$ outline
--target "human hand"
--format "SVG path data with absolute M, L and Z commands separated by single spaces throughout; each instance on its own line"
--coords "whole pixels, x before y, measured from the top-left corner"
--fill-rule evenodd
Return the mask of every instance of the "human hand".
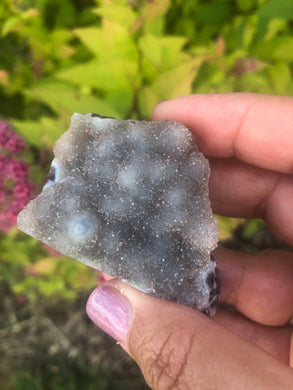
M 209 318 L 194 310 L 171 302 L 163 301 L 142 293 L 115 279 L 103 283 L 89 298 L 87 309 L 89 315 L 94 322 L 117 340 L 139 365 L 151 389 L 289 389 L 293 388 L 293 372 L 289 365 L 290 344 L 293 327 L 289 323 L 293 315 L 293 253 L 269 250 L 255 254 L 241 253 L 218 248 L 214 253 L 220 270 L 221 282 L 220 302 L 234 306 L 237 312 L 233 313 L 219 309 L 215 317 Z M 195 95 L 182 97 L 159 103 L 154 109 L 153 120 L 177 120 L 189 126 L 195 135 L 200 150 L 209 158 L 211 166 L 210 193 L 212 208 L 215 213 L 236 217 L 263 218 L 272 232 L 291 246 L 293 241 L 293 98 L 251 94 L 222 94 L 218 95 Z

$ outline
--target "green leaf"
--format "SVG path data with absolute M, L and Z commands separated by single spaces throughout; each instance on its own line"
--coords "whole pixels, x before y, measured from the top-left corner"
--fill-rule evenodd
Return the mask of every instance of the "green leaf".
M 145 6 L 142 11 L 142 15 L 144 20 L 148 21 L 162 16 L 167 12 L 170 4 L 170 0 L 159 0 L 155 1 L 147 2 Z
M 97 88 L 101 87 L 101 84 L 105 85 L 105 80 L 101 75 L 99 69 L 100 65 L 96 62 L 89 62 L 84 64 L 79 64 L 57 72 L 56 77 L 58 79 L 64 80 L 68 82 L 72 83 L 76 85 L 92 87 Z M 110 76 L 110 72 L 107 78 L 106 76 L 106 83 Z
M 160 17 L 158 18 L 150 19 L 146 20 L 143 26 L 144 33 L 148 33 L 159 37 L 164 35 L 164 19 Z
M 266 30 L 263 41 L 267 41 L 279 35 L 284 35 L 284 30 L 285 32 L 287 24 L 286 20 L 282 19 L 273 19 L 269 20 L 266 20 Z M 262 22 L 262 21 L 263 20 L 259 21 Z
M 1 32 L 1 36 L 4 37 L 5 36 L 14 29 L 17 25 L 23 21 L 25 21 L 34 17 L 38 16 L 38 10 L 35 8 L 29 8 L 28 10 L 24 11 L 22 11 L 15 16 L 13 16 L 9 18 L 3 23 Z
M 52 33 L 51 32 L 50 37 L 53 42 L 54 47 L 60 46 L 64 44 L 66 42 L 67 42 L 74 37 L 71 31 L 69 31 L 62 29 L 57 29 Z
M 268 94 L 273 93 L 272 88 L 270 84 L 268 79 L 263 72 L 261 73 L 256 73 L 246 74 L 243 76 L 238 80 L 237 79 L 236 90 L 239 91 L 248 92 L 263 93 Z
M 139 46 L 144 56 L 158 69 L 162 71 L 169 68 L 173 67 L 182 63 L 183 58 L 183 54 L 182 48 L 187 41 L 187 39 L 183 37 L 168 37 L 170 36 L 162 37 L 158 37 L 151 34 L 143 35 L 139 42 Z
M 194 79 L 202 60 L 200 59 L 193 59 L 184 63 L 177 67 L 170 70 L 164 72 L 160 74 L 156 80 L 153 85 L 154 90 L 157 94 L 160 99 L 170 99 L 182 95 L 190 94 L 192 90 L 192 84 Z
M 52 146 L 53 144 L 69 126 L 70 116 L 60 119 L 55 119 L 47 117 L 41 117 L 39 121 L 21 121 L 13 120 L 12 123 L 17 130 L 25 139 L 29 143 L 37 147 L 46 146 Z
M 199 12 L 197 16 L 198 20 L 206 24 L 213 24 L 222 23 L 231 19 L 232 14 L 233 10 L 232 5 L 226 2 L 216 2 L 204 5 L 203 5 L 199 7 Z
M 87 28 L 75 29 L 74 32 L 77 37 L 81 40 L 86 47 L 96 55 L 100 55 L 106 51 L 106 46 L 103 38 L 102 31 L 100 28 L 93 27 L 89 27 Z
M 1 36 L 3 37 L 7 35 L 20 21 L 20 18 L 15 16 L 8 19 L 3 23 L 1 31 Z
M 108 30 L 108 26 L 102 29 L 98 28 L 89 28 L 75 29 L 74 32 L 77 37 L 82 41 L 85 46 L 101 60 L 107 60 L 115 58 L 123 58 L 127 59 L 131 61 L 136 61 L 138 57 L 137 49 L 132 39 L 128 33 L 119 27 L 117 34 L 112 30 L 109 37 Z
M 291 80 L 291 74 L 290 69 L 288 65 L 283 63 L 279 63 L 278 65 L 272 66 L 268 69 L 268 74 L 273 87 L 275 93 L 282 95 L 282 94 L 286 94 L 287 90 L 287 88 L 290 84 Z
M 289 36 L 280 36 L 264 42 L 257 44 L 253 51 L 255 55 L 263 59 L 269 60 L 273 60 L 281 62 L 293 61 L 293 37 Z
M 114 59 L 120 60 L 123 59 L 131 61 L 137 61 L 138 57 L 137 49 L 133 39 L 124 26 L 118 25 L 110 21 L 104 21 L 101 28 L 90 27 L 86 28 L 76 29 L 74 31 L 75 35 L 79 38 L 88 49 L 98 57 L 100 61 L 106 61 Z
M 167 36 L 161 38 L 162 54 L 162 65 L 163 69 L 167 69 L 176 66 L 185 62 L 188 58 L 184 52 L 182 48 L 187 43 L 187 39 L 183 37 L 171 37 Z
M 139 42 L 139 46 L 143 54 L 156 68 L 160 68 L 162 59 L 162 55 L 160 41 L 158 38 L 150 34 L 147 34 L 142 36 Z
M 234 51 L 237 47 L 239 49 L 242 48 L 248 48 L 252 41 L 255 35 L 257 22 L 256 22 L 255 18 L 239 17 L 234 20 L 233 27 L 233 34 L 229 29 L 225 36 L 225 40 L 228 48 Z
M 293 4 L 292 0 L 269 0 L 269 1 L 262 5 L 260 9 L 258 10 L 258 14 L 260 17 L 267 18 L 280 18 L 288 20 L 293 19 Z
M 104 19 L 108 19 L 120 25 L 129 29 L 134 23 L 137 18 L 137 16 L 135 12 L 129 6 L 117 5 L 113 5 L 109 6 L 106 6 L 97 8 L 93 10 L 93 13 L 104 18 Z
M 144 57 L 141 62 L 140 77 L 141 75 L 141 83 L 144 85 L 151 85 L 158 76 L 159 72 L 159 70 L 148 60 Z
M 88 87 L 95 88 L 104 93 L 104 100 L 118 112 L 120 116 L 124 117 L 128 112 L 132 106 L 132 102 L 137 81 L 137 64 L 126 59 L 115 58 L 106 62 L 99 62 L 87 63 L 83 65 L 79 65 L 60 72 L 56 76 L 60 79 L 73 83 L 82 87 Z
M 101 54 L 101 58 L 105 59 L 124 59 L 130 61 L 137 61 L 138 57 L 137 47 L 133 37 L 123 27 L 116 25 L 111 22 L 107 22 L 103 27 L 103 37 L 105 44 L 105 51 Z
M 176 36 L 163 36 L 161 39 L 161 43 L 164 48 L 175 51 L 180 51 L 187 42 L 188 41 L 186 37 Z
M 144 87 L 141 92 L 139 98 L 139 103 L 140 111 L 144 119 L 150 119 L 152 111 L 155 105 L 160 99 L 158 95 L 154 90 L 153 88 L 148 87 Z
M 238 0 L 236 1 L 238 9 L 243 12 L 247 12 L 249 11 L 256 6 L 257 2 L 257 0 Z
M 50 83 L 44 83 L 32 89 L 33 96 L 41 99 L 57 112 L 64 109 L 71 115 L 73 112 L 85 113 L 89 112 L 98 113 L 102 115 L 116 117 L 119 115 L 117 111 L 101 99 L 92 95 L 84 94 L 74 88 L 58 82 L 52 82 Z

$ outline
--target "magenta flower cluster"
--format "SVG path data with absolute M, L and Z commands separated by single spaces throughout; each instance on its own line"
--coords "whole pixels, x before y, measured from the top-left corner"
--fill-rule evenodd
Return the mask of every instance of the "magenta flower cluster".
M 18 214 L 23 208 L 34 196 L 34 191 L 35 189 L 29 178 L 29 166 L 26 162 L 16 158 L 17 154 L 22 152 L 25 148 L 25 142 L 19 135 L 15 133 L 10 125 L 4 121 L 0 121 L 0 230 L 7 232 L 16 222 Z

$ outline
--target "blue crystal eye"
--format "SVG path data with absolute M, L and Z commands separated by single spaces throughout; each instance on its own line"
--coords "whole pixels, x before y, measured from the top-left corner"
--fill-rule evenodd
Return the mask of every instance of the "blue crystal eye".
M 44 188 L 47 188 L 53 185 L 59 180 L 60 176 L 60 167 L 55 158 L 52 162 L 47 178 L 46 184 L 45 184 Z
M 97 233 L 99 229 L 99 220 L 90 212 L 83 212 L 75 215 L 70 219 L 68 223 L 66 235 L 73 243 L 80 244 L 89 242 L 95 238 L 93 237 L 97 237 Z

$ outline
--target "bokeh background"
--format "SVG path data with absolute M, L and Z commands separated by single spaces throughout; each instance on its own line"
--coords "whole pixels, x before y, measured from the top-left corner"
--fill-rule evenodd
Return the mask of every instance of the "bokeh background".
M 1 0 L 0 9 L 0 297 L 0 388 L 5 390 L 114 389 L 147 389 L 138 368 L 114 342 L 90 323 L 85 314 L 85 302 L 89 293 L 96 285 L 99 275 L 76 261 L 68 259 L 18 231 L 15 225 L 17 214 L 26 203 L 39 192 L 44 182 L 52 156 L 52 144 L 67 129 L 73 112 L 92 112 L 117 118 L 150 119 L 153 106 L 160 100 L 191 93 L 215 93 L 240 91 L 293 95 L 292 67 L 293 63 L 293 0 L 30 0 Z M 255 251 L 269 246 L 283 247 L 282 243 L 270 234 L 260 220 L 246 221 L 219 216 L 221 245 L 240 250 Z

